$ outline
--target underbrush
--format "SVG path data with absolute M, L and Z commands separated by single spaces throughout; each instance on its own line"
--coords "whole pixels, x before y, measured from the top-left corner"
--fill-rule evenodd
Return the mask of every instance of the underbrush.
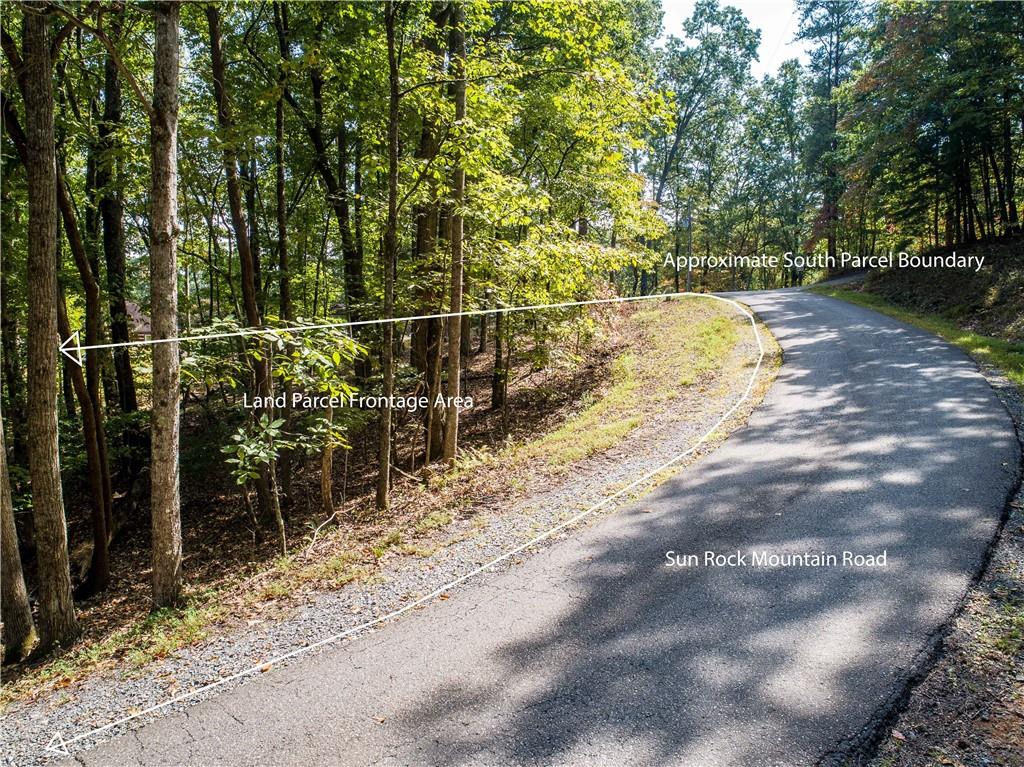
M 305 596 L 379 578 L 383 561 L 392 557 L 429 557 L 439 549 L 483 532 L 489 520 L 479 509 L 504 509 L 547 472 L 559 473 L 608 448 L 663 414 L 666 404 L 683 389 L 710 385 L 737 342 L 742 325 L 729 308 L 704 300 L 662 302 L 639 311 L 617 310 L 608 320 L 600 342 L 554 374 L 538 374 L 524 363 L 509 390 L 509 411 L 520 416 L 506 429 L 501 411 L 478 411 L 468 415 L 462 453 L 454 470 L 421 469 L 419 476 L 404 474 L 395 481 L 391 514 L 381 519 L 372 509 L 372 442 L 361 456 L 361 439 L 354 437 L 350 460 L 334 461 L 348 494 L 328 525 L 315 505 L 302 508 L 303 488 L 314 498 L 316 471 L 298 470 L 287 557 L 275 554 L 272 542 L 253 541 L 243 526 L 246 516 L 228 483 L 220 483 L 209 465 L 197 478 L 183 478 L 185 546 L 190 583 L 183 606 L 147 615 L 148 597 L 144 572 L 147 558 L 145 530 L 130 532 L 115 551 L 116 580 L 107 596 L 100 595 L 81 607 L 88 633 L 62 656 L 14 668 L 0 692 L 0 705 L 69 686 L 77 679 L 116 668 L 131 673 L 200 641 L 244 626 L 247 619 L 284 618 Z M 489 381 L 474 372 L 486 370 L 487 360 L 478 358 L 469 373 L 484 403 Z

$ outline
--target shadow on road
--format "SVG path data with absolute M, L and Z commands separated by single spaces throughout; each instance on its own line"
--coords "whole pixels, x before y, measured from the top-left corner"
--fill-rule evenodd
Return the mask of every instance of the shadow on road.
M 968 359 L 937 339 L 888 321 L 864 322 L 865 312 L 838 304 L 821 312 L 817 297 L 778 294 L 747 298 L 774 330 L 786 353 L 776 386 L 746 427 L 732 436 L 720 450 L 575 543 L 586 555 L 556 587 L 572 596 L 553 624 L 493 626 L 514 635 L 489 652 L 488 659 L 501 673 L 478 676 L 465 667 L 403 711 L 397 724 L 429 750 L 420 756 L 432 763 L 604 761 L 602 755 L 642 763 L 812 763 L 860 730 L 898 690 L 931 635 L 940 628 L 981 563 L 1016 471 L 1016 444 L 999 405 Z M 726 553 L 754 548 L 779 553 L 817 552 L 888 553 L 886 568 L 669 568 L 664 553 Z

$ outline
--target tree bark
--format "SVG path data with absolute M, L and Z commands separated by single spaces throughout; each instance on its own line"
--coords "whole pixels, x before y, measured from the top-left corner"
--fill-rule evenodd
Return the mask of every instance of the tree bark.
M 387 155 L 388 159 L 387 216 L 383 242 L 382 257 L 384 264 L 384 296 L 383 319 L 390 320 L 394 311 L 394 296 L 395 262 L 397 255 L 398 199 L 399 77 L 396 36 L 396 21 L 398 7 L 394 0 L 389 0 L 384 9 L 385 30 L 387 45 L 389 96 L 388 100 Z M 381 412 L 378 429 L 378 473 L 376 493 L 376 507 L 380 512 L 389 509 L 392 411 L 390 402 L 394 387 L 393 355 L 394 322 L 384 322 L 382 326 L 381 358 L 383 383 Z
M 498 311 L 495 315 L 494 342 L 494 358 L 491 391 L 491 410 L 503 409 L 505 404 L 507 374 L 504 350 L 505 316 L 504 311 Z
M 217 106 L 217 117 L 223 143 L 222 152 L 226 175 L 229 207 L 240 263 L 243 303 L 247 324 L 251 327 L 259 327 L 262 323 L 258 295 L 256 255 L 252 249 L 250 232 L 243 207 L 236 152 L 231 137 L 234 125 L 227 84 L 218 6 L 208 5 L 205 10 L 209 28 L 214 95 Z M 274 522 L 283 554 L 286 554 L 286 535 L 278 496 L 274 461 L 261 468 L 261 476 L 257 483 L 262 515 L 270 517 Z M 266 402 L 272 401 L 272 389 L 271 372 L 268 357 L 261 352 L 253 361 L 255 380 L 255 393 Z M 260 411 L 270 421 L 274 418 L 273 405 L 268 405 Z
M 154 5 L 155 29 L 154 77 L 151 123 L 151 212 L 150 261 L 152 337 L 154 341 L 176 338 L 178 333 L 177 242 L 177 151 L 179 52 L 179 3 L 175 0 Z M 151 463 L 152 593 L 154 609 L 175 604 L 180 600 L 182 579 L 182 553 L 179 474 L 180 384 L 180 360 L 177 340 L 153 345 L 153 399 L 151 421 Z
M 99 448 L 99 426 L 88 386 L 81 368 L 69 362 L 65 364 L 65 376 L 70 382 L 80 406 L 91 498 L 91 514 L 93 547 L 86 582 L 80 586 L 77 594 L 78 598 L 85 598 L 105 589 L 109 581 L 109 526 L 105 506 L 105 496 L 102 475 L 102 458 Z M 57 298 L 58 326 L 61 337 L 69 337 L 72 331 L 69 323 L 63 290 L 59 289 Z
M 425 200 L 414 207 L 415 235 L 412 254 L 418 279 L 414 291 L 418 314 L 429 315 L 440 311 L 443 276 L 439 274 L 437 254 L 441 203 L 438 192 L 438 182 L 430 175 L 425 180 L 428 192 Z M 440 366 L 444 329 L 443 320 L 435 319 L 413 320 L 410 362 L 422 376 L 428 404 L 423 413 L 425 428 L 425 465 L 441 455 L 443 439 L 444 408 L 435 405 L 441 386 Z M 419 43 L 429 55 L 431 64 L 441 75 L 444 71 L 445 62 L 440 32 L 446 24 L 450 10 L 447 4 L 439 4 L 431 14 L 431 23 Z M 437 121 L 429 109 L 423 109 L 419 143 L 414 157 L 426 166 L 434 162 L 440 149 Z
M 9 241 L 4 241 L 0 246 L 0 355 L 2 359 L 3 381 L 9 406 L 9 417 L 12 427 L 12 457 L 15 465 L 24 465 L 27 459 L 23 374 L 18 361 L 18 316 L 11 298 L 10 277 L 14 269 Z M 9 170 L 5 167 L 0 174 L 2 189 L 0 196 L 0 233 L 9 232 L 13 222 L 13 202 L 9 187 Z
M 286 194 L 285 148 L 284 121 L 284 95 L 279 95 L 276 102 L 275 117 L 275 181 L 277 240 L 279 279 L 279 314 L 286 324 L 294 318 L 291 296 L 291 277 L 290 273 L 287 230 L 288 216 Z M 279 466 L 282 491 L 287 508 L 290 508 L 292 489 L 292 450 L 282 450 Z M 285 429 L 290 431 L 292 424 L 291 392 L 292 388 L 291 383 L 286 383 L 286 404 L 281 413 L 286 422 Z M 286 11 L 283 4 L 275 3 L 274 8 L 275 18 L 284 13 L 282 24 L 286 24 Z M 282 65 L 279 75 L 279 81 L 283 91 L 286 75 Z
M 0 621 L 3 627 L 2 656 L 3 662 L 19 660 L 26 656 L 35 640 L 35 629 L 23 573 L 13 512 L 13 505 L 8 475 L 2 418 L 0 416 Z
M 456 459 L 458 440 L 459 412 L 457 401 L 460 395 L 462 318 L 453 316 L 449 322 L 447 376 L 447 389 L 448 399 L 444 438 L 443 458 L 451 464 Z M 459 314 L 462 310 L 463 294 L 463 220 L 462 207 L 465 188 L 465 172 L 464 159 L 460 154 L 454 167 L 452 188 L 453 206 L 450 217 L 451 273 L 451 289 L 450 312 Z M 452 17 L 452 45 L 456 125 L 461 127 L 466 115 L 466 50 L 464 25 L 465 21 L 464 11 L 461 2 L 455 4 Z
M 107 55 L 104 67 L 104 103 L 103 118 L 98 128 L 101 149 L 97 181 L 101 194 L 99 206 L 103 229 L 103 245 L 111 327 L 111 342 L 122 343 L 130 340 L 126 300 L 126 262 L 123 217 L 123 203 L 120 189 L 117 133 L 122 121 L 120 77 L 114 57 Z M 112 350 L 119 404 L 122 413 L 135 412 L 138 408 L 136 388 L 128 348 L 119 347 Z M 120 22 L 119 16 L 113 23 L 114 36 L 119 38 Z
M 79 386 L 80 370 L 69 369 L 76 396 L 83 414 L 83 428 L 94 507 L 102 517 L 102 525 L 93 520 L 94 544 L 93 559 L 88 582 L 83 594 L 88 595 L 105 588 L 108 580 L 107 547 L 113 519 L 112 508 L 112 486 L 107 455 L 100 390 L 101 379 L 99 350 L 93 349 L 86 352 L 84 390 Z M 101 307 L 99 286 L 89 258 L 59 164 L 57 170 L 57 202 L 64 225 L 64 231 L 85 292 L 86 302 L 86 345 L 91 346 L 100 343 Z M 69 325 L 60 330 L 64 338 L 70 335 L 71 329 Z M 58 325 L 60 321 L 61 306 L 58 306 Z M 62 293 L 58 301 L 63 301 Z
M 342 195 L 348 191 L 342 189 L 327 157 L 327 143 L 324 137 L 322 119 L 322 79 L 318 70 L 312 68 L 310 75 L 313 91 L 315 119 L 311 119 L 287 87 L 283 88 L 283 94 L 298 117 L 313 147 L 315 166 L 327 192 L 326 197 L 335 214 L 339 227 L 343 227 L 344 217 L 341 206 Z M 361 305 L 365 298 L 365 287 L 363 275 L 362 250 L 357 247 L 344 254 L 344 276 L 349 318 L 355 322 L 361 318 Z M 280 56 L 285 63 L 291 60 L 290 45 L 287 26 L 286 3 L 278 3 L 281 12 L 275 14 L 275 23 L 278 39 Z M 357 364 L 357 374 L 362 367 Z
M 36 9 L 23 9 L 23 55 L 25 76 L 20 80 L 26 113 L 27 178 L 29 219 L 28 230 L 28 348 L 28 406 L 29 456 L 39 587 L 39 629 L 41 650 L 72 641 L 79 632 L 72 596 L 67 545 L 67 532 L 60 477 L 56 402 L 57 398 L 56 233 L 56 169 L 51 58 L 47 16 Z

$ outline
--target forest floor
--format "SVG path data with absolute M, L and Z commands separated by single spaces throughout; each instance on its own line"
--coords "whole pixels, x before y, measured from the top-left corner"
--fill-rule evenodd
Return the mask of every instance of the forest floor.
M 991 548 L 988 566 L 965 595 L 962 607 L 943 636 L 935 664 L 916 682 L 902 710 L 883 737 L 870 764 L 874 767 L 903 767 L 933 765 L 959 767 L 1024 766 L 1024 486 L 1008 504 L 1003 529 Z M 1022 242 L 974 247 L 1007 257 L 989 273 L 933 275 L 942 270 L 894 271 L 873 276 L 861 285 L 817 289 L 823 293 L 869 307 L 938 334 L 972 355 L 1011 415 L 1024 446 L 1024 348 L 1021 321 L 1024 316 L 1024 264 L 1017 253 Z
M 507 414 L 490 411 L 486 360 L 476 357 L 467 379 L 477 407 L 465 416 L 464 454 L 454 472 L 429 472 L 425 481 L 406 472 L 395 483 L 392 511 L 383 519 L 371 513 L 372 445 L 355 438 L 347 468 L 346 496 L 338 523 L 311 534 L 323 517 L 310 500 L 308 512 L 293 511 L 289 556 L 275 556 L 269 544 L 255 544 L 243 525 L 245 514 L 226 483 L 216 495 L 213 475 L 194 476 L 187 484 L 184 518 L 190 602 L 184 609 L 146 615 L 144 530 L 126 538 L 114 554 L 118 564 L 115 598 L 97 599 L 82 608 L 87 635 L 63 657 L 18 669 L 6 679 L 0 703 L 4 704 L 3 740 L 17 745 L 7 756 L 21 764 L 34 762 L 55 730 L 69 738 L 178 695 L 394 611 L 590 507 L 694 444 L 740 398 L 752 375 L 758 352 L 748 321 L 726 305 L 706 298 L 602 310 L 594 343 L 580 351 L 568 340 L 561 362 L 539 371 L 525 362 L 515 370 Z M 749 416 L 772 381 L 781 357 L 769 332 L 759 325 L 767 353 L 751 397 L 693 455 L 587 520 L 607 514 L 710 451 Z M 296 479 L 300 492 L 314 498 L 318 479 L 312 465 Z M 530 552 L 524 551 L 499 567 L 513 566 Z M 415 425 L 406 424 L 409 443 L 415 440 Z

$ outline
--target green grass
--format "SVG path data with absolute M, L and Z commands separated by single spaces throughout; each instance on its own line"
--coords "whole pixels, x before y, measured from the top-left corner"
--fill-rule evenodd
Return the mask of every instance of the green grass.
M 1002 370 L 1011 381 L 1024 391 L 1024 344 L 1010 342 L 1006 340 L 978 334 L 965 330 L 952 321 L 939 315 L 908 310 L 876 295 L 846 289 L 819 287 L 811 288 L 813 292 L 839 299 L 868 308 L 928 331 L 959 347 L 976 359 L 992 365 Z
M 561 427 L 528 446 L 527 450 L 531 455 L 540 454 L 546 455 L 551 465 L 566 465 L 608 448 L 639 425 L 642 418 L 629 412 L 635 410 L 635 392 L 639 385 L 636 369 L 636 358 L 631 351 L 617 357 L 612 367 L 612 384 L 607 394 Z
M 631 318 L 643 328 L 649 339 L 649 346 L 640 353 L 624 352 L 612 365 L 610 387 L 599 399 L 585 406 L 580 413 L 549 434 L 523 447 L 524 457 L 544 456 L 550 466 L 563 467 L 610 448 L 643 424 L 650 410 L 649 404 L 670 400 L 678 394 L 680 388 L 696 385 L 707 379 L 710 373 L 720 369 L 739 338 L 735 319 L 722 313 L 694 322 L 691 303 L 674 303 L 638 312 Z
M 686 386 L 696 384 L 703 375 L 718 368 L 725 357 L 738 340 L 738 334 L 735 322 L 730 317 L 718 317 L 697 325 L 694 333 L 683 341 L 682 353 L 692 355 L 692 364 L 685 369 L 679 377 L 679 384 Z
M 424 534 L 433 530 L 445 527 L 453 521 L 454 516 L 451 512 L 444 510 L 439 510 L 431 513 L 415 524 L 415 532 L 419 534 Z
M 394 530 L 379 539 L 370 546 L 371 551 L 375 557 L 379 559 L 390 549 L 397 546 L 402 543 L 402 534 L 399 530 Z
M 182 608 L 165 608 L 149 615 L 137 624 L 116 631 L 102 639 L 82 642 L 65 655 L 48 662 L 31 671 L 15 683 L 5 684 L 0 693 L 0 711 L 13 700 L 44 687 L 62 688 L 85 676 L 91 671 L 114 662 L 123 657 L 131 668 L 140 669 L 152 661 L 166 657 L 179 649 L 197 642 L 208 636 L 211 625 L 224 616 L 224 608 L 213 599 L 210 591 L 192 597 Z
M 139 628 L 139 633 L 147 639 L 141 646 L 128 654 L 128 662 L 135 667 L 141 667 L 154 660 L 164 658 L 180 648 L 202 640 L 208 635 L 208 626 L 221 615 L 219 607 L 213 603 L 202 606 L 189 605 L 182 609 L 162 609 L 148 616 Z

